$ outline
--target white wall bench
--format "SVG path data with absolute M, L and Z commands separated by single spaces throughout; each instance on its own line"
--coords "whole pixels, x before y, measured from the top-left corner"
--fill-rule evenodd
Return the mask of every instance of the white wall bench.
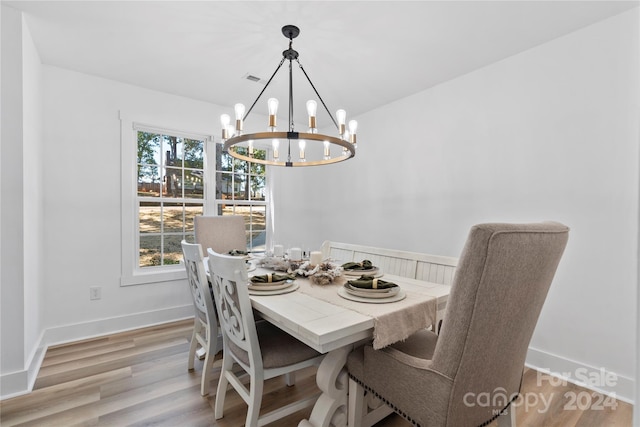
M 337 242 L 325 241 L 322 246 L 323 259 L 329 258 L 343 262 L 359 262 L 366 259 L 371 261 L 374 265 L 382 269 L 383 273 L 414 279 L 419 283 L 432 291 L 438 302 L 437 315 L 438 326 L 443 317 L 449 292 L 458 262 L 458 258 L 382 248 L 371 247 Z

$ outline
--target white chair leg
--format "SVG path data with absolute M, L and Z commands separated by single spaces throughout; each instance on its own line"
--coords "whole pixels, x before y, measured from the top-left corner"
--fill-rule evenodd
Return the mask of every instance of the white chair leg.
M 215 419 L 220 419 L 223 417 L 224 405 L 227 390 L 228 380 L 226 376 L 226 372 L 232 372 L 233 364 L 233 360 L 229 355 L 224 355 L 216 394 L 215 407 L 214 411 L 215 415 Z
M 194 369 L 194 360 L 198 342 L 196 336 L 198 332 L 198 328 L 200 324 L 199 320 L 196 318 L 194 322 L 194 328 L 191 339 L 189 353 L 188 366 L 188 370 L 191 371 Z
M 209 351 L 206 354 L 205 361 L 203 365 L 202 377 L 201 382 L 201 395 L 204 396 L 209 394 L 212 369 L 215 356 L 216 355 Z
M 205 360 L 203 366 L 201 385 L 201 395 L 205 396 L 209 394 L 211 377 L 211 373 L 217 350 L 217 327 L 212 331 L 208 325 L 203 327 L 206 328 Z
M 498 427 L 516 427 L 516 413 L 514 405 L 510 405 L 505 412 L 502 413 L 497 419 L 497 423 Z
M 348 412 L 348 427 L 362 427 L 362 424 L 365 407 L 364 402 L 364 388 L 359 385 L 358 383 L 351 379 L 349 379 Z
M 257 427 L 263 391 L 264 381 L 262 377 L 258 375 L 254 375 L 251 379 L 249 399 L 247 416 L 245 426 L 248 427 Z
M 291 386 L 295 385 L 295 372 L 288 372 L 290 373 L 285 374 L 285 381 L 287 386 Z

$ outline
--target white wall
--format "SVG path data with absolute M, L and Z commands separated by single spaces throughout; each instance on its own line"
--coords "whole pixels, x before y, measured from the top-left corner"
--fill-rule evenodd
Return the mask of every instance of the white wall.
M 359 125 L 359 150 L 355 159 L 341 164 L 315 169 L 277 171 L 275 240 L 318 246 L 325 239 L 458 257 L 471 224 L 492 221 L 518 222 L 556 220 L 571 226 L 570 240 L 533 337 L 528 361 L 539 367 L 562 372 L 583 367 L 603 368 L 620 376 L 616 390 L 623 398 L 633 399 L 635 360 L 639 162 L 638 135 L 638 13 L 630 11 L 358 117 Z
M 42 134 L 42 81 L 40 60 L 22 15 L 13 9 L 2 6 L 2 122 L 2 216 L 2 284 L 1 288 L 2 302 L 1 318 L 2 328 L 1 346 L 0 395 L 9 395 L 21 392 L 34 381 L 43 350 L 39 344 L 43 329 L 41 318 L 42 271 L 40 267 L 42 259 L 42 164 L 41 160 Z
M 44 273 L 46 278 L 44 320 L 47 330 L 47 341 L 67 341 L 81 336 L 96 335 L 174 319 L 178 316 L 192 315 L 192 304 L 184 282 L 173 282 L 121 287 L 121 244 L 120 113 L 141 123 L 207 135 L 218 134 L 216 127 L 221 109 L 210 104 L 169 95 L 45 65 L 44 70 L 45 161 L 44 168 Z M 92 285 L 102 287 L 102 299 L 89 301 L 89 289 Z
M 0 194 L 2 206 L 0 213 L 0 264 L 2 268 L 0 272 L 0 395 L 10 394 L 26 387 L 28 381 L 27 374 L 24 369 L 25 355 L 24 318 L 24 295 L 23 208 L 23 187 L 22 183 L 23 169 L 22 153 L 23 127 L 23 107 L 22 16 L 13 9 L 1 6 L 1 45 L 2 61 L 1 102 L 0 181 L 1 187 Z

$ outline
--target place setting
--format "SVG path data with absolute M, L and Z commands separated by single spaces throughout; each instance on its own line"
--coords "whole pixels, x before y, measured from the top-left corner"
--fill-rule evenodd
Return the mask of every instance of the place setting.
M 374 266 L 370 260 L 364 260 L 360 262 L 349 262 L 342 264 L 343 274 L 347 277 L 358 277 L 364 274 L 375 277 L 382 277 L 383 273 L 381 269 L 376 266 Z
M 342 287 L 338 289 L 338 295 L 345 299 L 366 303 L 378 303 L 376 304 L 396 302 L 406 298 L 406 293 L 396 284 L 392 282 L 386 281 L 374 276 L 365 274 L 347 281 Z
M 248 289 L 250 295 L 278 295 L 292 292 L 299 288 L 299 286 L 295 281 L 295 275 L 282 273 L 266 273 L 268 274 L 255 275 L 250 277 Z

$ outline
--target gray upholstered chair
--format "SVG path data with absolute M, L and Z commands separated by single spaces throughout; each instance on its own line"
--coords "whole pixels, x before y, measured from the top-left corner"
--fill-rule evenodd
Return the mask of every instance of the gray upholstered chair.
M 225 254 L 232 250 L 246 250 L 247 246 L 244 217 L 239 215 L 227 215 L 223 216 L 194 216 L 194 222 L 195 242 L 201 244 L 204 254 L 209 247 L 215 252 Z
M 184 262 L 187 273 L 187 279 L 191 293 L 195 314 L 193 331 L 189 350 L 188 369 L 194 370 L 194 360 L 198 346 L 202 349 L 204 358 L 201 381 L 201 395 L 209 395 L 211 372 L 216 353 L 220 350 L 218 346 L 218 323 L 217 316 L 205 271 L 202 248 L 199 244 L 192 244 L 182 240 L 182 247 Z
M 248 276 L 244 260 L 240 257 L 218 254 L 208 249 L 208 261 L 213 291 L 223 336 L 223 361 L 217 391 L 215 405 L 215 419 L 223 418 L 224 403 L 228 384 L 232 385 L 248 406 L 248 410 L 245 426 L 252 427 L 269 423 L 314 404 L 317 398 L 315 395 L 274 410 L 259 418 L 264 380 L 294 372 L 303 368 L 319 364 L 324 356 L 265 320 L 255 322 L 248 289 Z M 250 385 L 248 390 L 233 368 L 235 362 L 250 376 Z
M 568 239 L 568 227 L 558 223 L 547 222 L 531 224 L 480 224 L 472 228 L 461 256 L 449 298 L 440 335 L 424 330 L 404 341 L 376 351 L 369 344 L 357 349 L 348 356 L 349 384 L 349 420 L 351 426 L 357 426 L 370 415 L 364 401 L 365 393 L 380 399 L 413 424 L 424 427 L 441 426 L 464 427 L 486 426 L 497 417 L 499 425 L 515 425 L 515 411 L 509 406 L 519 392 L 527 349 L 550 285 Z

